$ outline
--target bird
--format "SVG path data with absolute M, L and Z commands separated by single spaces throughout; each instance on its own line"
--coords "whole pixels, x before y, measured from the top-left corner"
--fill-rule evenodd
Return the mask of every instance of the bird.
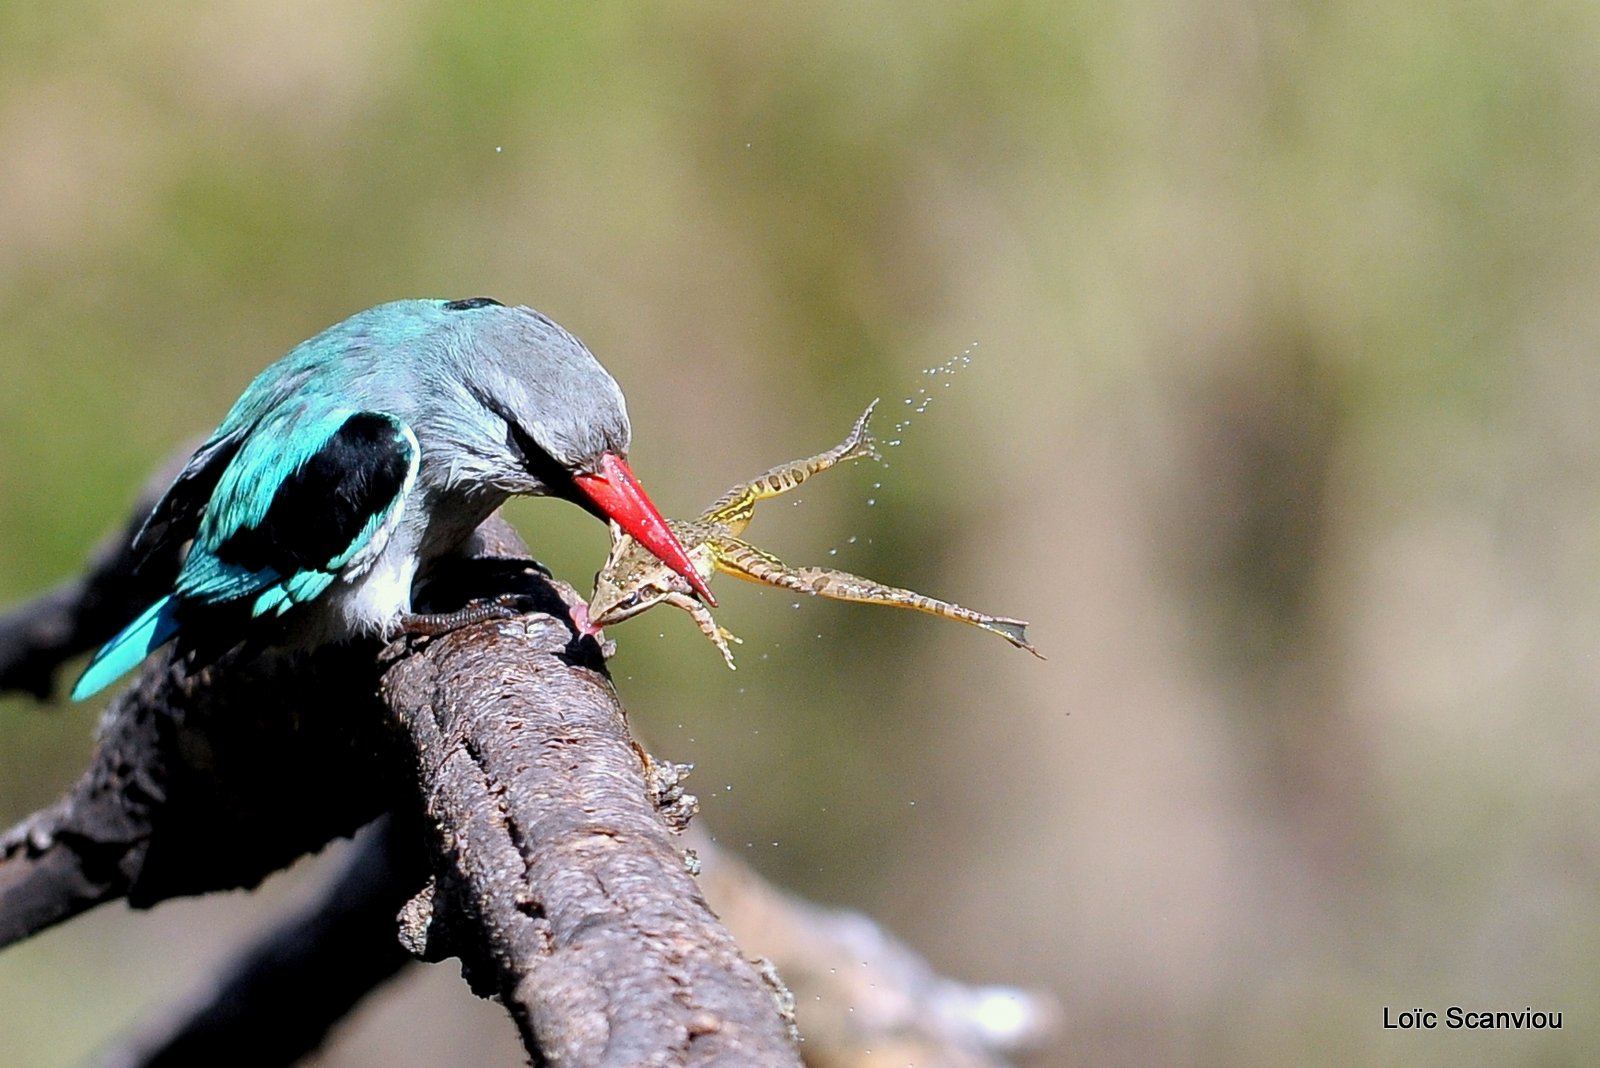
M 476 298 L 395 300 L 357 313 L 298 345 L 257 375 L 168 487 L 133 539 L 134 552 L 149 556 L 191 543 L 172 588 L 97 651 L 71 691 L 72 700 L 83 700 L 103 690 L 170 640 L 193 662 L 214 658 L 280 619 L 286 644 L 310 646 L 362 636 L 428 632 L 429 622 L 473 619 L 416 615 L 411 606 L 412 581 L 463 543 L 511 495 L 566 498 L 633 535 L 713 605 L 710 591 L 626 462 L 632 433 L 621 389 L 582 341 L 533 308 Z

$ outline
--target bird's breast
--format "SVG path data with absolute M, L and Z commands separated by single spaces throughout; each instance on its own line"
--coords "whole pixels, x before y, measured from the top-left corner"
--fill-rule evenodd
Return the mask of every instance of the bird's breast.
M 358 572 L 348 572 L 328 590 L 323 622 L 325 638 L 339 639 L 362 635 L 391 633 L 399 616 L 412 610 L 412 590 L 415 580 L 439 559 L 458 551 L 473 532 L 506 499 L 504 494 L 420 492 L 405 501 L 388 538 L 380 552 Z

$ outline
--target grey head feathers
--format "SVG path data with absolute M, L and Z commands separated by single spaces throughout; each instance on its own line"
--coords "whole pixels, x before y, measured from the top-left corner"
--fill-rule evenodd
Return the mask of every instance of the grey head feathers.
M 482 405 L 529 438 L 564 468 L 591 473 L 602 452 L 626 454 L 632 437 L 622 391 L 582 342 L 556 323 L 529 307 L 486 307 L 461 316 L 472 321 L 449 331 L 447 344 L 459 378 Z
M 423 299 L 390 302 L 358 313 L 299 345 L 248 387 L 220 426 L 218 436 L 248 432 L 268 416 L 301 405 L 318 406 L 334 402 L 334 397 L 308 395 L 308 390 L 333 391 L 339 404 L 393 414 L 412 428 L 423 447 L 421 482 L 440 488 L 475 486 L 512 494 L 564 493 L 571 473 L 591 471 L 603 452 L 626 454 L 632 437 L 621 389 L 580 340 L 533 308 L 504 306 L 485 297 L 454 301 Z
M 387 336 L 375 336 L 360 347 L 378 358 L 358 361 L 357 376 L 371 378 L 364 391 L 393 398 L 389 409 L 412 425 L 423 444 L 421 481 L 442 486 L 478 485 L 513 494 L 569 494 L 571 473 L 592 471 L 604 452 L 626 455 L 632 437 L 621 389 L 580 340 L 540 313 L 528 307 L 507 307 L 478 298 L 466 301 L 417 301 L 426 327 L 396 345 L 393 316 L 384 318 Z

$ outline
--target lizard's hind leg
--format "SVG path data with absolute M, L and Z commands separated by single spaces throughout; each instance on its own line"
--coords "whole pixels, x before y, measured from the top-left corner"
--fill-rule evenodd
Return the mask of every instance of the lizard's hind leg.
M 830 450 L 805 459 L 779 465 L 749 481 L 731 488 L 702 514 L 700 521 L 721 524 L 732 534 L 738 535 L 750 521 L 756 502 L 792 491 L 811 476 L 844 461 L 870 457 L 878 460 L 880 456 L 867 424 L 878 402 L 874 400 L 857 420 L 845 440 Z
M 991 632 L 1040 659 L 1046 659 L 1026 640 L 1026 621 L 989 615 L 905 589 L 883 584 L 846 572 L 818 567 L 790 567 L 774 556 L 736 538 L 724 537 L 710 541 L 717 569 L 738 578 L 838 600 L 906 608 L 969 624 Z

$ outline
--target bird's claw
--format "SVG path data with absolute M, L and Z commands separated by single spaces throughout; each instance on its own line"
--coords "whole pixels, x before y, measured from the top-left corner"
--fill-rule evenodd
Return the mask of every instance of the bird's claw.
M 398 631 L 402 634 L 415 637 L 436 637 L 481 622 L 516 618 L 522 614 L 526 601 L 520 594 L 504 593 L 485 600 L 475 600 L 455 611 L 443 613 L 406 613 L 399 618 Z

